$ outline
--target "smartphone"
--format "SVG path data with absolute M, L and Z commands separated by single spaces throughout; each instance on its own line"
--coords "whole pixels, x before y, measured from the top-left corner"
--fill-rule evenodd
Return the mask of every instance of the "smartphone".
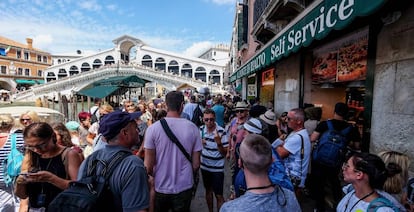
M 29 175 L 29 173 L 27 172 L 22 172 L 18 175 L 21 175 L 25 177 Z

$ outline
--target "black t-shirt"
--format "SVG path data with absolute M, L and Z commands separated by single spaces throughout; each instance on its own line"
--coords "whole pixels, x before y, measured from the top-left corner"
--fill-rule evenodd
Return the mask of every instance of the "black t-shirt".
M 351 130 L 346 136 L 348 143 L 352 141 L 353 142 L 360 142 L 361 140 L 360 134 L 357 127 L 353 126 L 350 124 L 345 121 L 333 119 L 331 119 L 332 124 L 334 129 L 338 131 L 342 131 L 343 130 L 349 126 L 352 126 L 352 129 Z M 328 128 L 327 121 L 323 121 L 318 124 L 315 130 L 316 132 L 320 133 L 320 137 L 326 130 L 327 132 Z

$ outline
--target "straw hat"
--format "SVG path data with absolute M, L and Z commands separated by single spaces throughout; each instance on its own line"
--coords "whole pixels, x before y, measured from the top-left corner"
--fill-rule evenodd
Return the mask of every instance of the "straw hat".
M 249 110 L 249 105 L 243 101 L 239 101 L 241 102 L 237 102 L 235 107 L 234 107 L 233 111 L 245 110 Z
M 276 123 L 276 116 L 274 112 L 270 110 L 267 111 L 263 114 L 258 117 L 265 122 L 270 125 L 275 125 Z

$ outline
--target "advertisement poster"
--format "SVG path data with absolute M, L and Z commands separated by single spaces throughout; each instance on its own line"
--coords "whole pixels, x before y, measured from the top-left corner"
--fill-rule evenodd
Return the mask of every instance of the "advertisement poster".
M 256 85 L 254 84 L 248 84 L 248 87 L 247 96 L 256 96 Z
M 270 85 L 274 85 L 274 70 L 276 69 L 272 68 L 267 70 L 262 73 L 262 86 Z
M 330 44 L 324 46 L 314 51 L 314 61 L 312 69 L 312 82 L 316 84 L 328 82 L 334 83 L 335 82 L 343 82 L 359 80 L 365 80 L 366 76 L 367 64 L 368 36 L 368 29 L 364 29 Z

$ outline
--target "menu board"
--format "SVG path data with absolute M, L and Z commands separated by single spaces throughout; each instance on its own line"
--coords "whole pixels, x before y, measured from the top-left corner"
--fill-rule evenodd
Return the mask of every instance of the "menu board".
M 312 82 L 316 84 L 328 82 L 342 82 L 360 80 L 365 80 L 366 76 L 367 68 L 368 33 L 368 28 L 354 33 L 339 40 L 328 44 L 314 51 L 314 60 L 312 70 Z

